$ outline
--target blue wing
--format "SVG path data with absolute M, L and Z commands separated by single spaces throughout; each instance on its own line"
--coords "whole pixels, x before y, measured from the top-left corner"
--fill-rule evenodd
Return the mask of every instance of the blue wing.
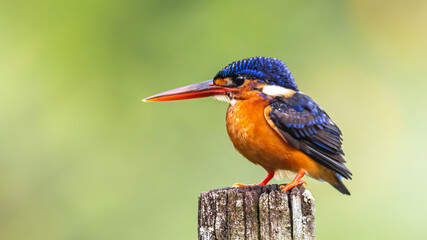
M 309 97 L 301 92 L 297 92 L 290 97 L 276 97 L 272 99 L 269 105 L 270 109 L 268 113 L 270 119 L 273 123 L 275 128 L 290 145 L 303 152 L 311 158 L 326 167 L 332 170 L 345 178 L 350 179 L 352 174 L 344 164 L 345 163 L 344 154 L 341 148 L 342 143 L 341 132 L 339 128 L 335 125 L 323 109 Z

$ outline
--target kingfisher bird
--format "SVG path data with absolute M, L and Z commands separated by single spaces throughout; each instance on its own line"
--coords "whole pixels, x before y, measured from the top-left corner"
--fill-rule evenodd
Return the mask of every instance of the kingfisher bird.
M 343 183 L 342 178 L 351 179 L 352 174 L 345 164 L 346 162 L 342 148 L 342 134 L 339 128 L 316 102 L 298 89 L 293 76 L 285 63 L 276 58 L 264 57 L 252 57 L 231 63 L 217 73 L 213 79 L 168 91 L 143 99 L 144 102 L 151 102 L 190 99 L 211 96 L 215 99 L 229 103 L 226 118 L 227 132 L 235 148 L 250 161 L 264 168 L 267 172 L 266 178 L 258 184 L 246 184 L 235 183 L 233 187 L 239 187 L 265 185 L 275 176 L 286 171 L 297 173 L 294 179 L 288 184 L 281 187 L 282 191 L 287 191 L 306 182 L 301 180 L 305 174 L 315 179 L 327 182 L 343 194 L 350 195 L 349 191 Z

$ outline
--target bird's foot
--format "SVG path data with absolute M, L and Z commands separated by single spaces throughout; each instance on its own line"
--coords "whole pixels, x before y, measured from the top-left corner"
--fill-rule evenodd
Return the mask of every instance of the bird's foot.
M 257 184 L 246 184 L 248 185 L 244 184 L 236 183 L 231 186 L 234 187 L 241 187 L 258 186 L 265 186 L 274 176 L 274 172 L 268 172 L 268 173 L 265 179 L 261 182 Z
M 231 186 L 233 187 L 244 187 L 257 186 L 261 186 L 261 184 L 246 184 L 236 183 Z
M 280 186 L 282 192 L 286 192 L 291 189 L 302 184 L 305 184 L 307 187 L 307 183 L 305 181 L 301 181 L 301 178 L 305 175 L 305 171 L 301 169 L 300 169 L 295 177 L 292 181 L 292 182 L 284 186 Z
M 282 186 L 280 186 L 282 192 L 286 192 L 295 187 L 300 185 L 305 184 L 307 187 L 307 183 L 304 181 L 298 181 L 296 182 L 292 182 L 289 184 Z

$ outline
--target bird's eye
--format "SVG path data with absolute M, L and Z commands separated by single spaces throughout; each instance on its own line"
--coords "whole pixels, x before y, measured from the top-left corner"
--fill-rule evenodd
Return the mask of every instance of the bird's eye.
M 233 78 L 233 83 L 237 85 L 238 86 L 242 85 L 245 81 L 246 80 L 242 77 L 235 77 L 237 78 Z

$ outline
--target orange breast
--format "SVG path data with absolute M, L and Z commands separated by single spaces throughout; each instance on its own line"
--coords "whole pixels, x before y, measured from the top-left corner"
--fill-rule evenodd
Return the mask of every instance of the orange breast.
M 263 99 L 260 97 L 255 99 L 237 101 L 234 105 L 230 105 L 227 111 L 226 124 L 227 122 L 227 130 L 231 140 L 238 151 L 250 161 L 263 167 L 270 172 L 280 169 L 289 170 L 296 172 L 300 169 L 305 170 L 310 175 L 315 178 L 321 178 L 322 172 L 328 170 L 313 160 L 303 153 L 287 144 L 283 138 L 271 128 L 264 116 L 264 110 L 268 104 L 268 99 Z

